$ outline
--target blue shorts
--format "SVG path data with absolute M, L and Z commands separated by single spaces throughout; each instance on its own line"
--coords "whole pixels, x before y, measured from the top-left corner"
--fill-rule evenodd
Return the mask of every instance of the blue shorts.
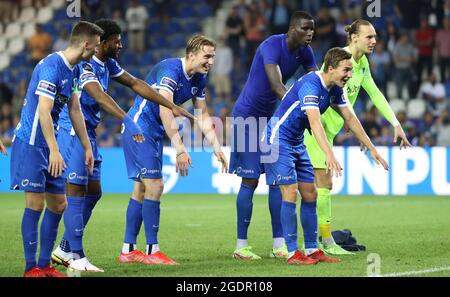
M 48 147 L 38 147 L 25 142 L 14 136 L 14 138 L 11 149 L 10 174 L 11 183 L 9 187 L 13 190 L 22 190 L 26 192 L 34 192 L 41 193 L 46 192 L 56 194 L 65 194 L 65 180 L 63 177 L 53 178 L 48 171 L 49 160 L 49 151 Z
M 275 144 L 271 145 L 271 152 L 273 156 L 277 158 L 264 164 L 266 172 L 266 181 L 268 185 L 276 185 L 291 184 L 299 182 L 314 183 L 314 171 L 304 144 L 302 143 L 301 145 L 293 146 L 286 144 Z
M 94 131 L 88 131 L 90 141 L 92 148 L 94 160 L 94 168 L 92 176 L 89 172 L 89 168 L 85 164 L 85 155 L 84 150 L 78 136 L 74 135 L 71 135 L 70 131 L 60 128 L 58 132 L 57 140 L 59 148 L 67 167 L 62 177 L 66 178 L 68 183 L 80 185 L 87 185 L 89 181 L 99 181 L 101 178 L 101 170 L 102 156 L 99 154 Z
M 259 179 L 260 175 L 265 172 L 264 167 L 261 162 L 261 153 L 260 140 L 262 133 L 260 127 L 264 128 L 265 123 L 260 123 L 259 118 L 255 118 L 259 120 L 255 122 L 257 127 L 250 127 L 247 125 L 243 126 L 236 124 L 236 118 L 233 118 L 233 134 L 231 146 L 229 173 L 235 174 L 244 178 Z M 249 118 L 244 118 L 245 122 Z
M 157 179 L 162 178 L 162 159 L 163 147 L 161 138 L 156 140 L 148 136 L 145 136 L 145 141 L 141 143 L 137 143 L 132 139 L 132 135 L 128 134 L 126 129 L 122 136 L 123 149 L 127 168 L 127 173 L 129 178 L 135 181 L 140 181 L 141 178 L 146 178 Z

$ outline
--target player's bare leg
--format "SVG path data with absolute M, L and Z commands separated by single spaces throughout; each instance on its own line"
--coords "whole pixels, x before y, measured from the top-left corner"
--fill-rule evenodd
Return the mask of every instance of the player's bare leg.
M 327 173 L 325 169 L 314 169 L 315 179 L 317 187 L 318 196 L 317 203 L 318 226 L 320 235 L 322 238 L 322 247 L 324 251 L 328 254 L 333 255 L 350 255 L 355 253 L 347 251 L 335 243 L 331 231 L 331 192 L 333 184 L 332 183 L 332 177 L 329 172 Z

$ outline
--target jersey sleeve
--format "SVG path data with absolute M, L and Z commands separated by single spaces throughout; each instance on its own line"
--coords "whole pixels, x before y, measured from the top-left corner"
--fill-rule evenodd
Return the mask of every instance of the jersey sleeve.
M 56 65 L 53 65 L 44 60 L 43 65 L 39 68 L 38 82 L 36 87 L 35 94 L 39 96 L 44 96 L 53 100 L 54 100 L 57 92 L 59 79 L 59 73 Z
M 319 99 L 321 87 L 320 85 L 321 83 L 317 76 L 313 78 L 307 77 L 308 81 L 304 82 L 301 86 L 298 91 L 298 97 L 300 104 L 301 110 L 312 109 L 319 109 Z M 300 84 L 300 81 L 295 82 Z
M 97 77 L 91 64 L 87 62 L 81 62 L 81 63 L 77 65 L 79 74 L 78 81 L 78 90 L 81 91 L 86 83 L 93 82 L 100 84 Z
M 200 80 L 198 90 L 195 95 L 196 96 L 196 100 L 205 100 L 206 84 L 206 75 L 204 75 Z
M 309 45 L 303 50 L 302 55 L 302 65 L 306 71 L 309 71 L 311 69 L 318 68 L 316 62 L 314 54 L 312 49 Z
M 123 74 L 125 71 L 119 64 L 115 59 L 109 58 L 108 57 L 106 65 L 110 74 L 111 77 L 117 77 Z
M 331 95 L 330 100 L 330 104 L 340 107 L 344 107 L 348 106 L 347 101 L 344 94 L 343 89 L 337 86 Z
M 395 126 L 400 125 L 394 113 L 385 97 L 376 85 L 371 75 L 371 74 L 367 57 L 364 56 L 363 66 L 367 69 L 361 85 L 365 90 L 369 96 L 371 100 L 378 110 L 383 116 L 391 125 Z
M 179 80 L 178 75 L 174 69 L 164 68 L 166 69 L 162 68 L 158 71 L 157 75 L 157 80 L 155 86 L 154 86 L 157 90 L 161 89 L 165 90 L 173 94 L 176 89 L 178 85 Z
M 267 39 L 260 47 L 260 51 L 263 61 L 263 65 L 270 64 L 279 64 L 280 56 L 280 51 L 279 46 L 280 45 L 276 44 L 275 39 Z

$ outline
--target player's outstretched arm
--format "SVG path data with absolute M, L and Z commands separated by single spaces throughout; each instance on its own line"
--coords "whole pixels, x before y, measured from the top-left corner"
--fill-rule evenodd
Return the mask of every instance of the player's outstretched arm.
M 81 111 L 81 108 L 78 96 L 76 92 L 74 92 L 71 99 L 68 104 L 69 114 L 72 124 L 76 134 L 80 140 L 84 150 L 85 154 L 85 165 L 89 167 L 90 174 L 93 174 L 94 160 L 92 151 L 92 147 L 87 134 L 84 118 Z
M 188 167 L 191 166 L 192 168 L 192 161 L 186 149 L 178 132 L 178 126 L 176 122 L 172 112 L 168 109 L 163 106 L 160 106 L 160 114 L 161 120 L 167 135 L 169 138 L 177 153 L 176 158 L 176 172 L 180 172 L 181 176 L 188 176 Z M 162 96 L 168 101 L 173 102 L 173 95 L 169 92 L 165 90 L 159 90 Z
M 317 141 L 321 149 L 325 152 L 326 156 L 327 169 L 326 172 L 330 171 L 332 177 L 335 173 L 335 177 L 342 176 L 342 167 L 336 159 L 333 153 L 329 143 L 327 142 L 325 132 L 320 119 L 320 113 L 319 109 L 306 109 L 306 112 L 310 126 L 315 138 Z
M 266 74 L 269 80 L 270 85 L 272 90 L 277 96 L 280 100 L 282 99 L 287 91 L 287 90 L 282 80 L 282 76 L 280 68 L 278 64 L 266 64 L 264 65 Z
M 38 107 L 39 111 L 39 122 L 46 142 L 50 152 L 49 157 L 49 164 L 48 171 L 53 177 L 57 177 L 62 175 L 62 171 L 66 166 L 64 161 L 59 151 L 59 148 L 56 141 L 51 113 L 54 103 L 53 99 L 40 95 L 39 98 L 39 102 Z
M 196 120 L 194 116 L 182 108 L 176 105 L 171 101 L 169 101 L 158 93 L 158 91 L 154 89 L 144 81 L 131 75 L 125 71 L 123 74 L 115 78 L 114 79 L 120 83 L 132 89 L 136 93 L 142 97 L 148 100 L 152 101 L 169 109 L 173 112 L 175 116 L 185 116 L 194 120 Z
M 141 128 L 135 123 L 132 120 L 120 106 L 115 102 L 113 98 L 106 93 L 97 82 L 88 82 L 83 86 L 83 90 L 85 90 L 90 96 L 96 100 L 96 101 L 105 111 L 119 119 L 124 121 L 124 123 L 127 127 L 127 129 L 131 129 L 136 132 L 131 133 L 133 140 L 140 143 L 144 141 L 144 136 L 143 136 Z
M 363 128 L 359 120 L 355 115 L 349 108 L 348 106 L 341 106 L 337 107 L 333 106 L 333 107 L 341 116 L 345 121 L 350 129 L 355 135 L 360 142 L 370 150 L 370 154 L 372 158 L 376 164 L 381 164 L 385 170 L 389 169 L 387 162 L 379 155 L 375 147 L 366 133 Z
M 6 148 L 3 144 L 1 140 L 0 141 L 0 150 L 4 155 L 8 155 Z
M 198 118 L 198 122 L 202 132 L 208 140 L 213 146 L 215 155 L 220 163 L 221 161 L 222 167 L 221 172 L 224 173 L 228 172 L 228 162 L 224 154 L 221 149 L 221 146 L 219 142 L 213 126 L 213 123 L 209 114 L 207 110 L 207 106 L 205 100 L 197 100 L 195 104 L 197 109 L 199 109 L 203 112 L 200 118 Z

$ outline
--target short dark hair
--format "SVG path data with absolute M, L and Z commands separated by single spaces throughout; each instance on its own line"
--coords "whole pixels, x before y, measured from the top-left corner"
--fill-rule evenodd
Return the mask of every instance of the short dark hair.
M 325 56 L 324 61 L 324 72 L 328 72 L 328 67 L 330 66 L 333 68 L 337 68 L 339 64 L 342 60 L 346 60 L 351 59 L 352 55 L 351 53 L 339 47 L 335 47 L 329 50 L 328 50 Z
M 313 18 L 308 12 L 304 11 L 295 11 L 291 16 L 289 25 L 292 26 L 294 26 L 303 19 L 306 20 L 313 20 Z
M 110 19 L 101 19 L 96 21 L 95 20 L 95 24 L 101 28 L 104 32 L 100 40 L 103 41 L 108 40 L 109 37 L 113 35 L 118 34 L 118 35 L 122 33 L 122 31 L 119 25 L 114 21 Z
M 102 36 L 104 32 L 100 27 L 90 22 L 84 21 L 79 21 L 79 22 L 75 24 L 72 30 L 69 42 L 70 45 L 74 45 L 82 41 L 83 38 L 97 36 Z

